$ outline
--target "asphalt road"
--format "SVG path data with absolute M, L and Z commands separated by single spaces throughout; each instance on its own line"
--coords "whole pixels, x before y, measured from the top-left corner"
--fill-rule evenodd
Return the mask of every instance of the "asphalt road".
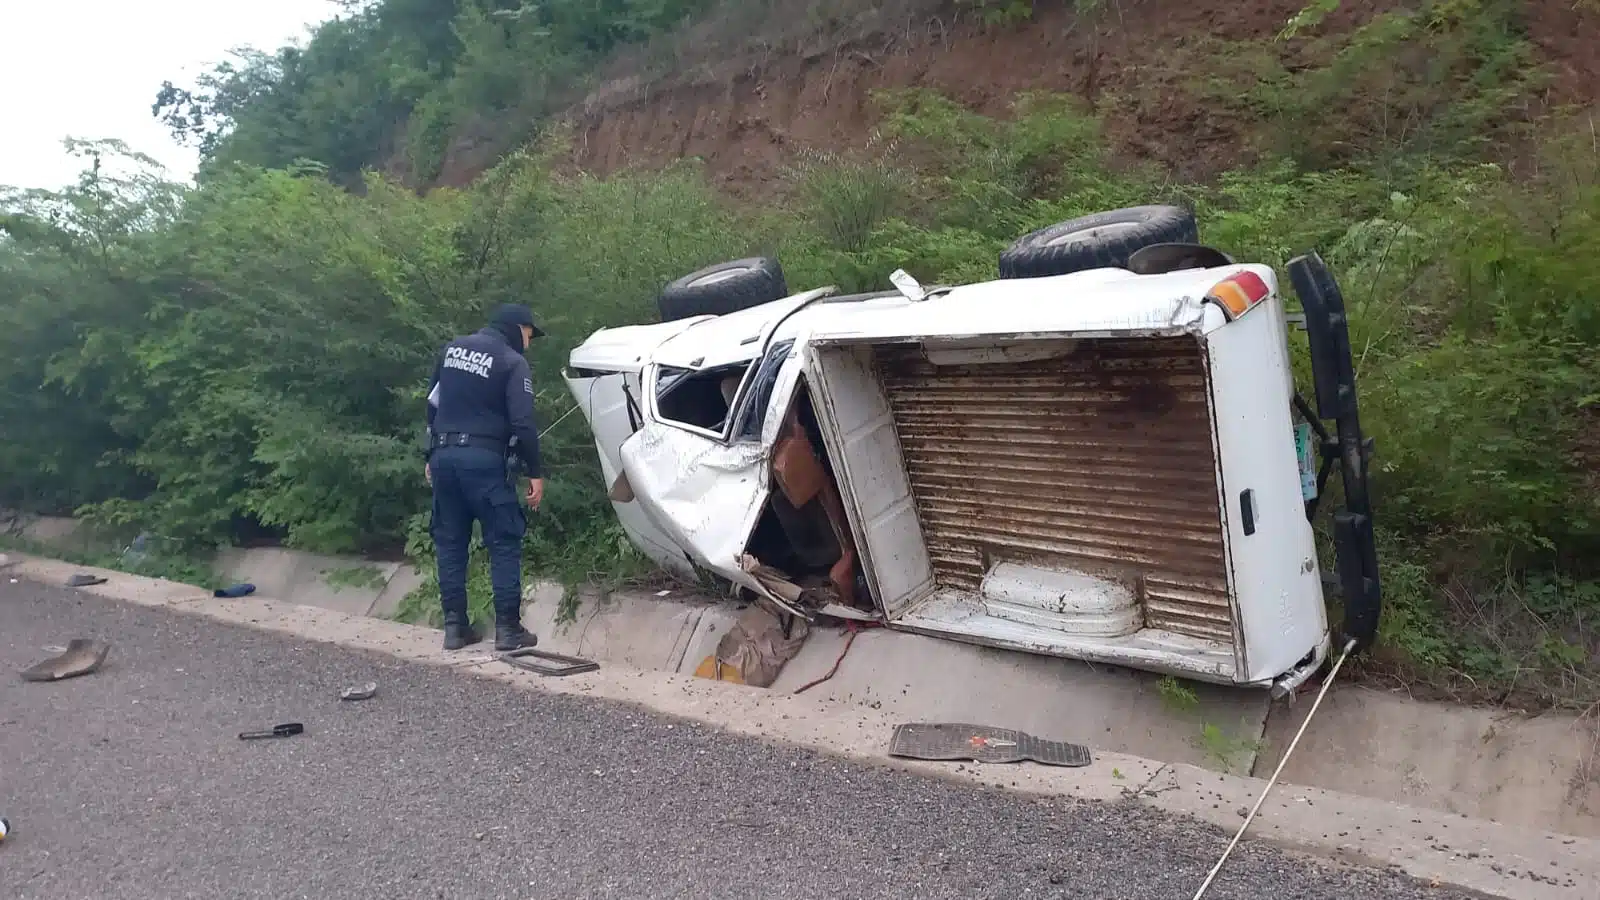
M 1188 900 L 1227 839 L 1216 829 L 1135 806 L 1043 801 L 891 772 L 761 743 L 591 700 L 548 696 L 431 668 L 0 578 L 0 772 L 0 810 L 14 830 L 0 846 L 0 898 L 316 898 L 887 898 L 1064 897 L 1088 900 Z M 1456 898 L 1388 873 L 1338 868 L 1246 842 L 1209 896 L 1243 900 Z M 106 667 L 93 675 L 52 684 L 25 683 L 13 674 L 78 635 L 112 640 Z M 305 722 L 306 734 L 282 740 L 240 742 L 237 733 L 289 721 Z M 377 680 L 380 695 L 363 703 L 340 703 L 340 687 Z

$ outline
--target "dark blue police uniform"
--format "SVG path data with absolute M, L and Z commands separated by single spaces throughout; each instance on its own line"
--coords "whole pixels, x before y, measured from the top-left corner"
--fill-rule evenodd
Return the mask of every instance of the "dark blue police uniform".
M 458 649 L 480 640 L 475 627 L 467 619 L 467 572 L 472 523 L 478 521 L 490 556 L 498 651 L 536 645 L 537 637 L 524 631 L 521 622 L 521 547 L 526 528 L 525 514 L 508 472 L 508 458 L 518 456 L 529 478 L 541 478 L 539 439 L 534 420 L 533 389 L 529 364 L 524 357 L 524 324 L 541 336 L 526 306 L 506 305 L 497 310 L 487 328 L 451 341 L 440 352 L 430 385 L 428 413 L 430 470 L 433 490 L 432 523 L 447 649 Z

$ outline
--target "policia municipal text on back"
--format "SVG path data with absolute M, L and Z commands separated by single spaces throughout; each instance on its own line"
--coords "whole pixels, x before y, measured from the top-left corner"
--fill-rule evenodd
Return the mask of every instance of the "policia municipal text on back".
M 487 327 L 447 343 L 439 354 L 430 386 L 428 411 L 428 459 L 424 470 L 433 490 L 431 533 L 434 540 L 447 651 L 479 642 L 478 629 L 468 620 L 467 569 L 473 520 L 479 521 L 490 559 L 496 625 L 495 650 L 508 651 L 537 645 L 537 637 L 524 630 L 521 621 L 521 547 L 527 524 L 507 466 L 514 453 L 529 478 L 525 500 L 536 511 L 544 494 L 538 436 L 534 420 L 534 396 L 530 367 L 523 355 L 530 340 L 543 335 L 526 306 L 507 304 L 497 309 Z

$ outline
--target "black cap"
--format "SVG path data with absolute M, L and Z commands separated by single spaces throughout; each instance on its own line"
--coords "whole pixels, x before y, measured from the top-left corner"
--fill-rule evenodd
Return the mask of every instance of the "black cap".
M 514 326 L 526 326 L 532 329 L 532 334 L 535 338 L 544 336 L 545 332 L 536 325 L 530 308 L 524 305 L 507 303 L 498 306 L 490 320 L 491 324 Z

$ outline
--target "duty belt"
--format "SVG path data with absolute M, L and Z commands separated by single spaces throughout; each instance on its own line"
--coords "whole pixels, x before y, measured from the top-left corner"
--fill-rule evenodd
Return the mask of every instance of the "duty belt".
M 449 447 L 469 447 L 485 449 L 504 455 L 509 447 L 507 441 L 499 439 L 460 433 L 447 433 L 438 433 L 433 436 L 432 447 L 438 449 Z

